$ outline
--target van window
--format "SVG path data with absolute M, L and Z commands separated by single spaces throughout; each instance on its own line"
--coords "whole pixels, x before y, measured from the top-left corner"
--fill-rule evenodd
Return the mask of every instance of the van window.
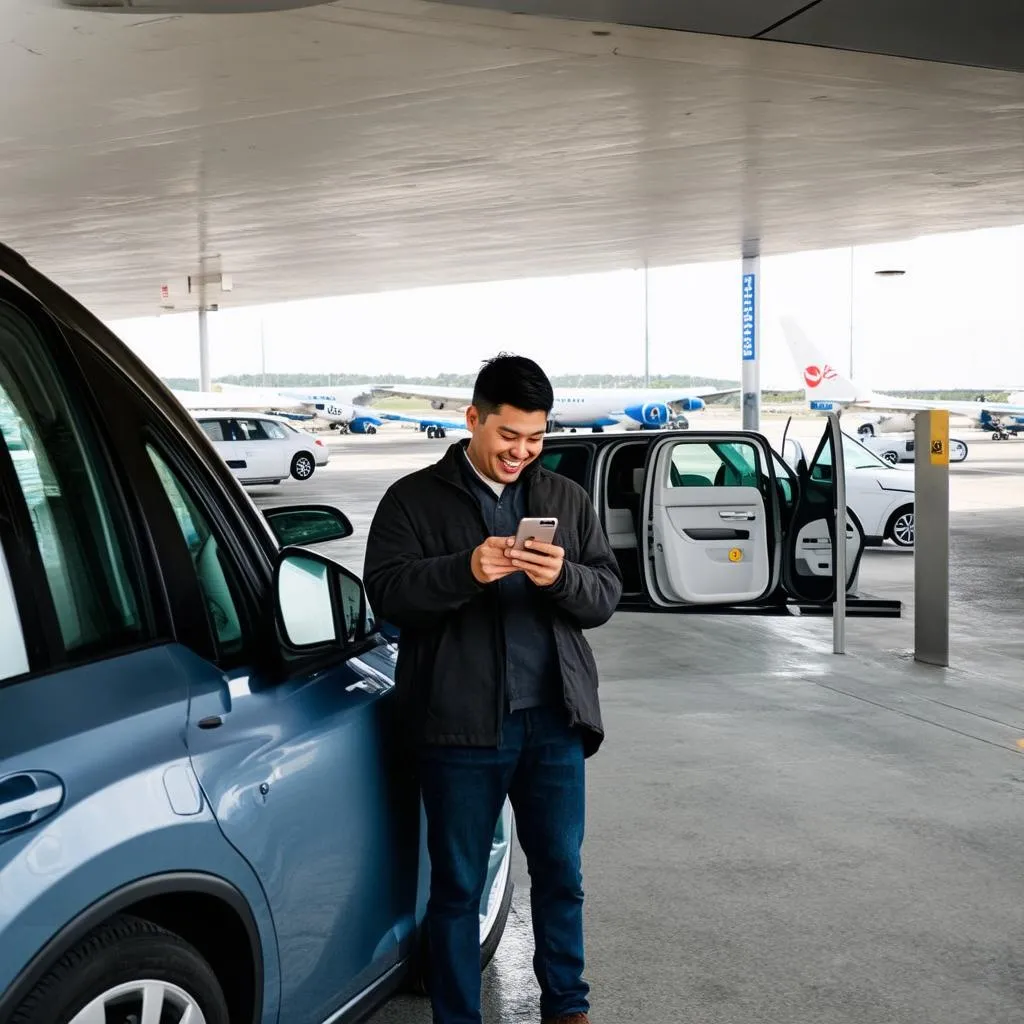
M 47 355 L 48 345 L 33 323 L 11 306 L 0 303 L 0 435 L 14 469 L 17 485 L 28 513 L 66 656 L 111 650 L 138 642 L 144 631 L 136 587 L 126 567 L 127 527 L 113 493 L 102 455 L 87 423 L 73 409 L 68 389 Z
M 708 442 L 684 441 L 675 446 L 669 468 L 668 487 L 759 487 L 760 458 L 756 446 L 745 442 Z
M 580 445 L 562 445 L 542 451 L 539 461 L 544 468 L 551 472 L 567 477 L 583 487 L 587 487 L 587 478 L 590 461 L 590 455 L 587 447 Z

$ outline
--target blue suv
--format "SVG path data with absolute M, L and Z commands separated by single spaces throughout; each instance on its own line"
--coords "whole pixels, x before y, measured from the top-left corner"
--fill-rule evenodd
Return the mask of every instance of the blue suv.
M 375 625 L 359 578 L 307 545 L 350 535 L 348 519 L 327 505 L 257 510 L 199 427 L 162 384 L 104 325 L 9 249 L 0 246 L 0 1020 L 4 1024 L 330 1024 L 361 1019 L 392 993 L 422 976 L 424 919 L 429 875 L 419 791 L 391 699 L 396 649 Z M 481 963 L 486 964 L 501 938 L 511 901 L 512 813 L 506 804 L 496 824 L 489 879 L 481 900 Z

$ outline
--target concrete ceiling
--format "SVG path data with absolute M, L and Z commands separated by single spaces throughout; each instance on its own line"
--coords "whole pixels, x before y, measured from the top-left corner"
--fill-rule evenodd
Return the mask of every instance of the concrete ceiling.
M 464 281 L 612 269 L 616 267 L 735 258 L 750 238 L 766 253 L 908 238 L 921 234 L 1024 222 L 1024 74 L 780 43 L 544 18 L 413 0 L 359 0 L 254 15 L 145 16 L 59 9 L 52 0 L 0 0 L 0 84 L 9 100 L 0 109 L 0 228 L 6 241 L 108 318 L 158 313 L 164 282 L 178 308 L 190 307 L 183 282 L 203 266 L 232 275 L 233 291 L 210 296 L 223 306 Z M 762 12 L 793 5 L 764 0 Z

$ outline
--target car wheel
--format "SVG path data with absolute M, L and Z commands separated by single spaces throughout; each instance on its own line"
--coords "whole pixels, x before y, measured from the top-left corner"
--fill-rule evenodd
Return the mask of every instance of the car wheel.
M 915 519 L 913 506 L 909 505 L 897 509 L 893 514 L 887 526 L 886 535 L 901 547 L 908 548 L 914 546 L 915 528 Z
M 511 868 L 513 844 L 514 821 L 510 806 L 507 800 L 499 819 L 492 844 L 489 871 L 491 885 L 481 902 L 480 919 L 480 970 L 484 969 L 494 957 L 504 933 L 509 915 L 514 891 Z M 429 995 L 428 969 L 430 952 L 426 928 L 422 927 L 419 948 L 409 988 L 421 995 Z
M 179 936 L 145 920 L 123 914 L 96 928 L 56 964 L 15 1012 L 9 1024 L 137 1024 L 142 1021 L 164 1024 L 229 1024 L 229 1011 L 218 980 L 209 964 L 196 949 Z
M 899 454 L 894 450 L 888 450 L 882 453 L 882 458 L 892 465 L 897 465 L 900 460 Z
M 300 452 L 295 455 L 292 461 L 291 468 L 291 475 L 297 480 L 303 481 L 309 479 L 313 474 L 315 470 L 315 459 L 310 453 L 304 452 Z

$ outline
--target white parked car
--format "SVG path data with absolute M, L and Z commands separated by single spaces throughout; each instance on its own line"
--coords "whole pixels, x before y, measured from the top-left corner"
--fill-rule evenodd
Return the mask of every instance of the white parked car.
M 915 478 L 913 468 L 892 465 L 850 435 L 844 434 L 843 439 L 847 501 L 848 508 L 860 525 L 867 546 L 881 546 L 887 538 L 902 547 L 912 547 L 914 543 L 914 500 Z M 815 453 L 804 453 L 798 442 L 789 439 L 785 446 L 785 456 L 791 467 L 803 455 L 809 464 Z M 831 466 L 826 453 L 811 470 L 814 479 L 830 479 Z
M 893 465 L 903 462 L 913 462 L 915 458 L 915 434 L 911 432 L 892 434 L 868 434 L 860 431 L 859 442 L 873 452 L 879 455 L 887 462 Z M 952 463 L 962 462 L 967 458 L 968 446 L 964 441 L 950 437 L 949 444 L 949 458 Z
M 297 428 L 286 418 L 264 414 L 219 411 L 194 414 L 195 418 L 236 477 L 245 484 L 277 484 L 290 476 L 299 481 L 305 481 L 312 477 L 317 466 L 325 465 L 329 459 L 329 450 L 324 441 Z

